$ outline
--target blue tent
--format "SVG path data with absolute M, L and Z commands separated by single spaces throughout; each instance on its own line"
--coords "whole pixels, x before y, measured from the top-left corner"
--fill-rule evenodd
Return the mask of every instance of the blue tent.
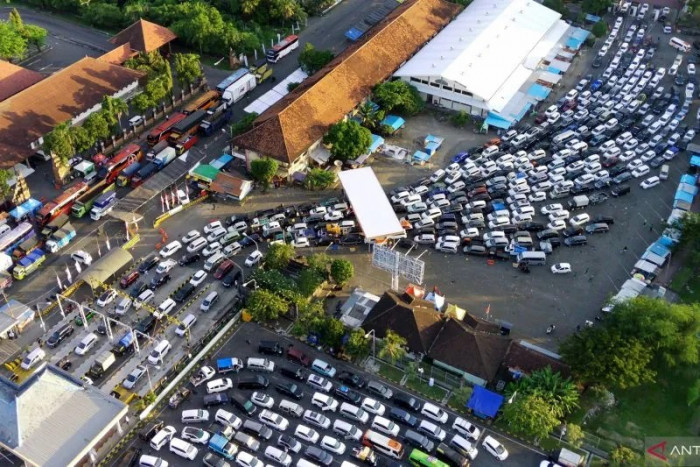
M 676 243 L 673 239 L 667 236 L 664 235 L 660 237 L 660 239 L 656 242 L 659 244 L 669 248 L 673 247 Z
M 413 160 L 421 162 L 427 162 L 431 157 L 432 156 L 422 151 L 417 151 L 412 156 Z
M 512 122 L 504 118 L 493 112 L 489 112 L 489 113 L 485 121 L 485 124 L 499 128 L 504 129 L 508 129 L 512 124 Z
M 389 126 L 393 132 L 397 131 L 405 125 L 405 120 L 398 116 L 392 115 L 388 115 L 379 123 L 383 126 Z
M 34 214 L 42 207 L 42 203 L 40 201 L 30 198 L 19 206 L 10 211 L 10 215 L 16 220 L 25 218 L 27 215 Z
M 684 191 L 677 191 L 674 200 L 685 202 L 691 204 L 693 201 L 694 196 L 691 194 Z
M 690 162 L 691 166 L 696 167 L 700 167 L 700 156 L 698 155 L 693 155 L 690 160 Z
M 368 153 L 372 153 L 376 151 L 384 142 L 386 140 L 380 136 L 372 134 L 371 136 L 372 140 L 371 144 L 369 148 Z
M 680 182 L 682 183 L 686 183 L 692 185 L 696 185 L 697 183 L 697 177 L 689 174 L 685 174 L 681 177 Z M 698 165 L 700 165 L 700 156 L 692 156 L 694 157 L 698 157 Z
M 665 246 L 659 242 L 657 240 L 657 242 L 651 245 L 647 250 L 657 255 L 665 258 L 666 257 L 670 254 L 670 249 Z
M 534 97 L 539 100 L 543 100 L 547 98 L 547 96 L 552 92 L 551 88 L 535 83 L 528 89 L 527 94 Z
M 474 412 L 475 415 L 481 418 L 494 418 L 502 405 L 504 401 L 504 397 L 498 394 L 488 390 L 480 386 L 475 386 L 470 399 L 466 405 L 470 409 Z

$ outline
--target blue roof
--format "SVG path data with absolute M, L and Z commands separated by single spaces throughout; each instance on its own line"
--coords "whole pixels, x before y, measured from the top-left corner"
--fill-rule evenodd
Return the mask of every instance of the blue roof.
M 693 155 L 690 160 L 691 167 L 692 166 L 697 167 L 700 167 L 700 155 Z
M 413 159 L 421 161 L 428 161 L 431 157 L 432 156 L 422 151 L 417 151 L 412 155 Z
M 665 246 L 657 241 L 657 242 L 651 245 L 650 246 L 647 250 L 653 253 L 662 257 L 667 257 L 670 253 L 670 249 Z
M 551 92 L 551 88 L 535 83 L 528 89 L 527 94 L 534 97 L 539 100 L 544 100 Z
M 368 152 L 371 153 L 377 150 L 384 142 L 385 141 L 383 137 L 377 135 L 371 134 L 372 139 L 372 143 L 371 144 Z
M 686 183 L 692 185 L 696 185 L 697 183 L 697 176 L 694 176 L 689 174 L 685 174 L 680 178 L 681 183 Z M 697 157 L 699 156 L 695 156 L 693 157 Z M 698 162 L 700 163 L 700 159 Z
M 381 125 L 385 125 L 391 127 L 395 131 L 399 129 L 405 125 L 405 121 L 402 117 L 394 115 L 388 115 L 382 120 Z
M 494 418 L 502 405 L 504 400 L 503 396 L 488 390 L 480 386 L 475 386 L 470 399 L 467 404 L 467 407 L 473 410 L 478 416 L 485 417 Z
M 590 31 L 580 28 L 575 28 L 573 32 L 571 37 L 581 41 L 585 41 L 590 34 Z
M 684 191 L 679 191 L 676 192 L 676 194 L 673 200 L 680 201 L 690 203 L 694 202 L 693 201 L 694 196 L 691 194 Z
M 508 129 L 512 125 L 511 121 L 493 112 L 489 112 L 489 113 L 485 121 L 485 124 L 499 128 L 504 129 Z

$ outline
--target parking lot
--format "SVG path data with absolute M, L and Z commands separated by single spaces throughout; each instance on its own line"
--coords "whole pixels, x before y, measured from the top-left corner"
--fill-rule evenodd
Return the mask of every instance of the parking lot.
M 319 353 L 315 349 L 297 341 L 275 333 L 254 324 L 244 324 L 237 331 L 212 358 L 208 364 L 216 368 L 217 358 L 236 357 L 244 361 L 249 357 L 265 357 L 275 362 L 274 373 L 264 375 L 270 379 L 270 387 L 264 392 L 275 400 L 273 411 L 280 413 L 277 407 L 284 397 L 272 388 L 279 382 L 294 382 L 279 374 L 279 367 L 300 368 L 283 357 L 274 357 L 258 354 L 258 342 L 262 340 L 275 341 L 285 348 L 292 345 L 300 349 L 312 359 L 319 358 L 323 359 L 335 367 L 338 375 L 343 371 L 349 371 L 368 381 L 375 378 L 329 356 Z M 543 457 L 516 442 L 493 433 L 477 422 L 481 433 L 477 444 L 478 454 L 472 465 L 482 466 L 491 465 L 537 465 Z M 166 408 L 155 417 L 177 430 L 178 436 L 184 426 L 180 419 L 183 410 L 203 408 L 202 399 L 206 391 L 203 384 L 177 409 Z M 157 452 L 142 440 L 135 438 L 131 446 L 141 449 L 143 454 L 155 455 L 166 460 L 172 465 L 181 465 L 184 461 L 168 451 L 167 444 Z M 481 442 L 486 435 L 493 436 L 502 443 L 509 453 L 508 459 L 504 462 L 498 461 L 482 448 Z M 221 425 L 213 421 L 215 412 L 221 408 L 231 412 L 244 420 L 249 418 L 235 407 L 228 405 L 209 407 L 209 422 L 195 425 L 213 434 L 222 429 Z M 347 447 L 345 455 L 335 455 L 331 465 L 339 466 L 345 459 L 359 466 L 362 462 L 351 457 L 352 448 L 361 446 L 359 442 L 340 439 Z M 326 435 L 334 437 L 340 437 L 329 429 L 320 429 L 303 420 L 290 418 L 290 425 L 283 434 L 293 435 L 297 424 L 304 424 L 317 430 L 321 438 Z M 256 452 L 248 451 L 266 464 L 271 462 L 263 456 L 267 446 L 275 446 L 280 433 L 276 431 L 268 441 L 259 438 L 260 446 Z M 311 400 L 315 390 L 307 384 L 300 383 L 305 396 L 298 402 L 306 410 L 320 411 L 319 407 L 312 405 Z M 448 410 L 449 420 L 441 425 L 447 433 L 447 443 L 456 432 L 451 428 L 456 415 Z M 239 375 L 229 373 L 220 376 L 232 378 L 235 386 L 237 378 L 253 374 L 247 370 L 243 370 Z M 327 412 L 323 414 L 331 420 L 331 428 L 334 421 L 343 417 L 338 413 Z M 254 390 L 228 390 L 229 395 L 235 393 L 250 397 Z M 200 444 L 196 461 L 200 463 L 208 449 Z M 390 458 L 380 455 L 380 465 L 392 465 Z M 371 416 L 369 422 L 357 425 L 362 432 L 368 429 L 372 420 Z M 381 400 L 387 411 L 393 406 L 391 401 Z M 262 408 L 258 407 L 256 412 L 250 418 L 256 420 Z M 401 439 L 407 428 L 402 425 L 400 434 L 397 439 Z M 290 452 L 295 462 L 303 456 Z M 330 378 L 335 388 L 341 385 L 338 380 Z M 369 395 L 365 389 L 357 389 L 364 397 Z M 406 464 L 408 455 L 404 454 L 401 464 Z M 393 386 L 392 391 L 402 391 Z M 418 419 L 426 419 L 417 413 Z M 407 453 L 411 451 L 411 447 L 406 447 Z M 305 448 L 309 443 L 302 442 Z

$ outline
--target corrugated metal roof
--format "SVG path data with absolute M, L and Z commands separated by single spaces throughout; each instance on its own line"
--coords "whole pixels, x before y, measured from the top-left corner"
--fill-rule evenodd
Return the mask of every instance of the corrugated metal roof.
M 105 282 L 113 275 L 133 260 L 132 255 L 127 251 L 121 248 L 112 248 L 106 255 L 95 262 L 86 270 L 80 274 L 76 280 L 82 280 L 93 287 Z

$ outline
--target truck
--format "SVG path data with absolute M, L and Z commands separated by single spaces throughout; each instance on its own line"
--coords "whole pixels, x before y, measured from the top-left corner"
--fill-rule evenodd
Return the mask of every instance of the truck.
M 113 348 L 111 353 L 122 356 L 129 352 L 133 351 L 134 332 L 130 331 L 127 331 Z
M 218 433 L 216 433 L 210 438 L 208 446 L 210 450 L 220 455 L 229 460 L 233 460 L 238 450 L 237 446 L 229 441 L 226 437 Z
M 93 380 L 101 378 L 112 365 L 116 362 L 116 358 L 114 354 L 110 351 L 105 351 L 96 358 L 91 368 L 88 370 L 87 375 Z
M 196 144 L 199 138 L 196 134 L 185 137 L 176 144 L 175 148 L 178 156 L 183 154 Z
M 245 94 L 254 89 L 257 85 L 257 78 L 246 68 L 242 68 L 236 71 L 239 73 L 239 77 L 222 92 L 222 100 L 228 104 L 229 106 L 239 101 Z
M 370 465 L 377 465 L 378 459 L 376 454 L 371 448 L 366 446 L 360 447 L 354 447 L 352 451 L 352 457 Z
M 237 373 L 243 368 L 243 364 L 241 360 L 237 358 L 221 358 L 217 360 L 217 369 L 218 373 L 225 373 L 232 372 Z
M 72 170 L 73 173 L 76 178 L 82 178 L 86 183 L 90 184 L 95 181 L 98 175 L 97 170 L 93 162 L 83 161 L 73 167 Z
M 210 366 L 204 366 L 190 378 L 190 382 L 195 388 L 207 381 L 211 379 L 216 373 L 214 369 Z
M 266 58 L 261 58 L 252 66 L 250 68 L 250 72 L 255 75 L 258 84 L 263 82 L 272 76 L 273 71 L 271 66 L 267 62 Z
M 34 236 L 24 241 L 17 247 L 15 249 L 12 254 L 14 260 L 16 261 L 26 256 L 30 253 L 40 247 L 39 239 L 35 236 Z
M 71 214 L 77 218 L 81 218 L 90 212 L 94 203 L 100 196 L 109 191 L 115 189 L 115 184 L 105 180 L 101 180 L 94 185 L 75 202 L 71 208 Z
M 69 216 L 66 214 L 62 214 L 56 218 L 49 223 L 44 228 L 41 232 L 41 234 L 44 238 L 48 238 L 55 232 L 64 226 L 69 220 Z
M 140 186 L 144 181 L 154 174 L 157 170 L 157 166 L 154 162 L 149 162 L 144 166 L 135 174 L 131 177 L 130 186 L 133 188 Z
M 156 155 L 166 148 L 170 146 L 170 143 L 166 140 L 162 140 L 154 146 L 147 151 L 146 158 L 147 162 L 152 162 Z
M 143 164 L 137 162 L 130 165 L 121 172 L 117 178 L 116 185 L 120 187 L 124 187 L 128 186 L 132 177 L 139 171 Z
M 208 111 L 208 114 L 200 125 L 199 132 L 206 136 L 210 135 L 221 128 L 231 119 L 233 112 L 232 108 L 226 103 L 222 103 L 222 104 L 212 111 L 213 110 Z
M 573 199 L 568 202 L 568 207 L 570 210 L 579 209 L 583 209 L 587 207 L 590 203 L 589 198 L 585 195 L 579 195 L 573 197 Z
M 72 239 L 76 237 L 76 232 L 73 226 L 69 222 L 62 228 L 54 234 L 46 243 L 46 247 L 50 253 L 55 253 L 65 246 L 70 243 Z
M 177 153 L 175 147 L 167 147 L 155 156 L 153 162 L 156 166 L 157 170 L 161 170 L 173 160 L 177 157 Z
M 36 249 L 23 258 L 19 260 L 13 270 L 13 277 L 18 280 L 21 280 L 35 271 L 43 264 L 46 259 L 46 255 L 44 251 L 40 249 Z
M 99 196 L 93 204 L 90 214 L 91 219 L 98 220 L 108 213 L 113 209 L 116 204 L 118 200 L 116 196 L 116 191 L 111 190 Z

